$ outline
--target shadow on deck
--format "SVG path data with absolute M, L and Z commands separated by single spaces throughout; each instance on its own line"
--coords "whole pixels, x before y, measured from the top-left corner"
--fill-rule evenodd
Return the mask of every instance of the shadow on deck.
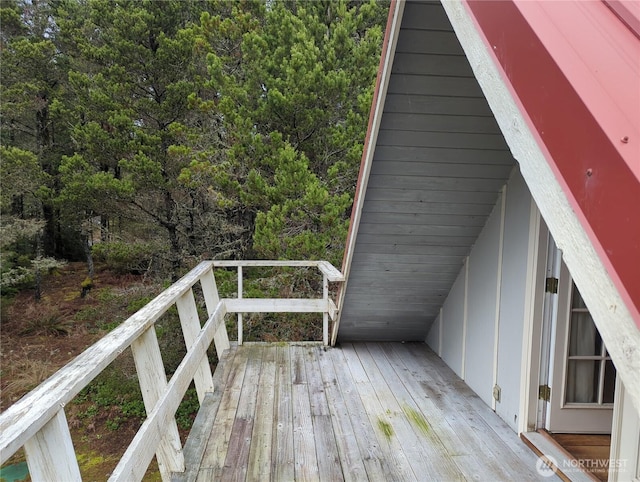
M 423 343 L 357 343 L 328 348 L 316 343 L 248 343 L 239 347 L 234 344 L 225 354 L 215 374 L 216 386 L 226 387 L 206 397 L 185 448 L 186 473 L 172 476 L 177 481 L 248 480 L 329 480 L 551 480 L 536 471 L 537 458 L 505 423 L 488 407 Z

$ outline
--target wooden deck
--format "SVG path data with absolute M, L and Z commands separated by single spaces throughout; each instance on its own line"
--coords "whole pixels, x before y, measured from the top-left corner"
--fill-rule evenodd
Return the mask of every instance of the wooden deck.
M 375 343 L 347 344 L 334 348 L 325 348 L 319 344 L 280 344 L 233 345 L 217 370 L 214 378 L 226 382 L 226 388 L 209 397 L 195 422 L 191 437 L 184 449 L 188 472 L 174 480 L 272 480 L 276 481 L 313 480 L 329 481 L 354 480 L 390 481 L 395 480 L 545 480 L 536 471 L 537 458 L 524 444 L 426 345 L 419 343 Z

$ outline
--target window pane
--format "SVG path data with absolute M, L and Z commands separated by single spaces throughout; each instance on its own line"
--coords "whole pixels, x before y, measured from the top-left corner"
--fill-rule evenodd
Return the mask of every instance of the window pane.
M 576 286 L 573 283 L 572 304 L 572 308 L 581 308 L 586 309 L 586 304 L 585 304 L 583 299 Z
M 572 313 L 570 329 L 570 333 L 569 356 L 601 356 L 602 340 L 589 313 Z
M 607 360 L 605 366 L 605 374 L 603 394 L 603 403 L 613 403 L 614 401 L 615 386 L 616 374 L 616 370 L 614 365 L 611 360 Z
M 598 403 L 598 383 L 600 362 L 591 360 L 569 360 L 567 376 L 566 397 L 566 403 Z

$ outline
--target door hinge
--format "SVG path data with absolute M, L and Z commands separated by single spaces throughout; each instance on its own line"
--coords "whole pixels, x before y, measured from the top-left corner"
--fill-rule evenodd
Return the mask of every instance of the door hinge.
M 558 278 L 557 278 L 549 277 L 551 278 L 546 278 L 545 285 L 545 292 L 552 293 L 558 293 L 558 286 L 559 282 Z
M 497 401 L 495 402 L 500 402 L 501 396 L 501 390 L 500 386 L 496 384 L 493 388 L 493 398 Z
M 546 401 L 550 401 L 551 389 L 548 385 L 540 385 L 539 388 L 539 399 L 542 400 Z

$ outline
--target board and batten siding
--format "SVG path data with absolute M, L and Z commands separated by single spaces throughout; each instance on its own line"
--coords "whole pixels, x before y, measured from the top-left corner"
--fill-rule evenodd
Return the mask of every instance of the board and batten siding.
M 370 138 L 375 145 L 362 204 L 354 208 L 361 211 L 359 222 L 352 232 L 357 232 L 355 244 L 348 256 L 347 278 L 341 308 L 337 340 L 423 341 L 440 310 L 467 256 L 486 222 L 515 163 L 440 2 L 409 2 L 405 4 L 379 128 Z
M 532 198 L 519 171 L 515 168 L 513 173 L 471 252 L 465 265 L 461 270 L 442 308 L 442 322 L 433 325 L 425 340 L 457 374 L 516 432 L 519 428 L 523 331 L 527 314 L 528 276 L 531 258 L 529 254 L 531 235 Z M 500 389 L 500 402 L 493 399 L 493 389 L 496 384 Z

